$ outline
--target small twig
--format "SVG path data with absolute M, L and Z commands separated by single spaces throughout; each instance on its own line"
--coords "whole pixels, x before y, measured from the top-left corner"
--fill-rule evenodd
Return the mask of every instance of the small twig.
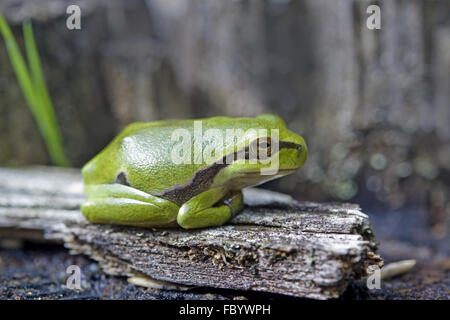
M 381 270 L 381 279 L 385 279 L 399 275 L 403 274 L 411 270 L 416 264 L 416 260 L 412 259 L 410 260 L 404 260 L 387 264 Z

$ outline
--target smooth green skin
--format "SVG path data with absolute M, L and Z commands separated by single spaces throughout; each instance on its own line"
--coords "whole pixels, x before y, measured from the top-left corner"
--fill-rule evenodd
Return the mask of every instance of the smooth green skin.
M 147 227 L 165 227 L 178 225 L 187 229 L 222 225 L 241 210 L 244 206 L 241 189 L 286 175 L 301 167 L 307 158 L 307 147 L 302 137 L 288 130 L 283 120 L 277 116 L 265 114 L 255 118 L 241 118 L 215 117 L 202 120 L 203 133 L 210 128 L 221 130 L 225 141 L 225 129 L 242 129 L 244 133 L 248 129 L 267 129 L 269 137 L 272 129 L 279 129 L 280 148 L 278 153 L 279 161 L 279 171 L 274 175 L 260 175 L 260 168 L 269 167 L 270 163 L 234 161 L 213 174 L 202 174 L 205 170 L 209 170 L 214 162 L 197 164 L 175 164 L 171 157 L 171 150 L 179 141 L 171 141 L 172 131 L 179 128 L 186 128 L 194 139 L 194 120 L 173 120 L 131 124 L 124 129 L 109 145 L 82 168 L 87 198 L 81 209 L 85 217 L 92 222 Z M 249 145 L 249 137 L 244 135 L 239 137 L 237 144 L 224 144 L 216 159 L 221 158 Z M 281 141 L 294 143 L 297 147 L 281 148 Z M 126 174 L 126 182 L 117 178 L 121 172 Z M 181 192 L 171 192 L 175 189 Z

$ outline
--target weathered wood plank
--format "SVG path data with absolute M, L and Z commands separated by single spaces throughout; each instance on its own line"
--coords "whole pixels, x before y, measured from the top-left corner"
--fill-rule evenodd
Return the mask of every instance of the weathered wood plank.
M 180 229 L 160 230 L 89 224 L 81 214 L 78 207 L 84 198 L 82 191 L 82 180 L 78 170 L 68 170 L 40 167 L 21 169 L 0 169 L 0 235 L 11 237 L 11 230 L 41 230 L 46 238 L 64 242 L 71 252 L 85 254 L 98 261 L 106 272 L 113 275 L 142 276 L 186 286 L 259 291 L 322 299 L 339 296 L 352 281 L 365 275 L 366 265 L 383 263 L 380 257 L 374 253 L 376 248 L 367 215 L 363 214 L 357 205 L 347 204 L 322 204 L 296 201 L 285 195 L 258 189 L 245 190 L 246 209 L 228 224 L 222 227 L 188 231 Z M 20 237 L 26 237 L 27 232 L 15 232 Z

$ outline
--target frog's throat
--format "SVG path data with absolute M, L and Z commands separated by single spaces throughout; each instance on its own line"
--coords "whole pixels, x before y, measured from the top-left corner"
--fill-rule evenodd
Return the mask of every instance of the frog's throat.
M 248 145 L 240 150 L 231 154 L 224 156 L 221 163 L 217 161 L 206 167 L 196 172 L 194 176 L 188 182 L 183 185 L 177 185 L 169 189 L 158 195 L 160 197 L 173 202 L 180 206 L 193 197 L 207 190 L 212 184 L 214 179 L 220 172 L 222 170 L 234 162 L 240 153 L 244 152 L 248 153 Z M 299 150 L 302 146 L 293 142 L 279 141 L 279 150 L 287 148 Z M 286 175 L 296 170 L 284 169 L 280 168 L 281 175 Z M 253 172 L 250 174 L 261 174 L 259 172 Z M 234 159 L 230 163 L 229 159 Z

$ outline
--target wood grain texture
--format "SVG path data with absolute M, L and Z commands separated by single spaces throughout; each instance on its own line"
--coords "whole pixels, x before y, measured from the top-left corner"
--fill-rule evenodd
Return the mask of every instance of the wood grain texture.
M 320 299 L 338 297 L 353 280 L 364 276 L 368 265 L 376 264 L 381 266 L 383 260 L 375 253 L 376 247 L 368 218 L 355 204 L 324 204 L 296 201 L 285 195 L 259 189 L 249 189 L 244 192 L 246 208 L 228 224 L 222 227 L 188 231 L 180 229 L 160 230 L 89 224 L 81 214 L 78 208 L 84 198 L 82 191 L 82 180 L 78 170 L 67 170 L 42 167 L 19 169 L 0 169 L 0 237 L 37 238 L 41 233 L 46 240 L 61 241 L 74 253 L 85 254 L 98 261 L 107 274 L 126 276 L 141 276 L 185 286 L 265 292 Z

